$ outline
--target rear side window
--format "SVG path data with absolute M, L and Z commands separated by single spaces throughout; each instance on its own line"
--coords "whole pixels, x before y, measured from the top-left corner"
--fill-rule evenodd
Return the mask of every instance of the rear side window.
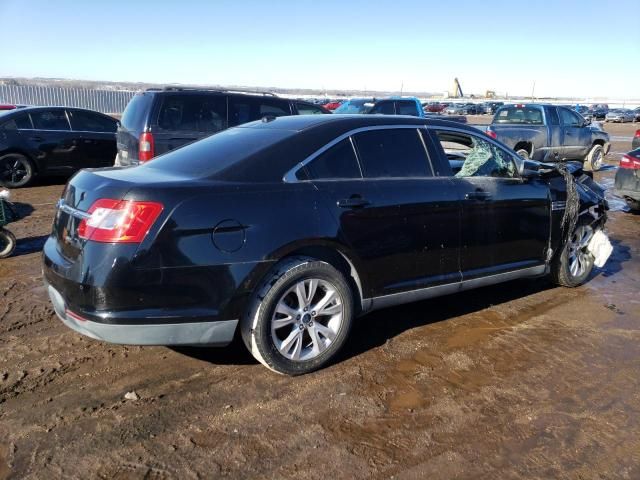
M 147 121 L 153 99 L 153 95 L 148 93 L 140 93 L 133 96 L 127 105 L 123 113 L 121 120 L 121 125 L 126 129 L 130 131 L 141 131 L 146 127 Z
M 25 114 L 15 116 L 6 122 L 5 122 L 0 125 L 0 130 L 8 130 L 29 129 L 33 129 L 29 115 Z
M 43 130 L 70 131 L 70 127 L 65 110 L 44 110 L 46 111 L 34 112 L 30 113 L 35 130 L 36 129 Z
M 405 115 L 418 116 L 417 106 L 415 102 L 407 101 L 399 101 L 396 103 L 397 111 L 397 115 Z
M 230 126 L 235 126 L 260 119 L 266 116 L 283 116 L 290 115 L 291 113 L 288 101 L 270 98 L 260 98 L 239 95 L 229 97 L 229 122 Z
M 517 106 L 513 105 L 500 108 L 497 112 L 493 122 L 495 124 L 499 124 L 503 123 L 508 124 L 518 124 L 543 125 L 543 120 L 542 109 L 537 107 Z
M 81 111 L 70 111 L 70 117 L 73 130 L 80 131 L 114 133 L 116 132 L 117 126 L 116 121 L 93 113 Z
M 549 123 L 552 125 L 559 125 L 559 117 L 556 108 L 548 108 L 547 112 L 549 116 Z
M 226 97 L 221 95 L 169 95 L 164 98 L 158 120 L 159 127 L 165 130 L 176 131 L 204 132 L 213 133 L 227 128 L 227 114 Z
M 356 179 L 361 178 L 361 175 L 356 156 L 351 143 L 349 139 L 344 139 L 321 154 L 306 166 L 310 179 Z
M 423 177 L 432 175 L 429 165 L 427 154 L 417 129 L 386 129 L 368 131 L 356 134 L 353 137 L 356 145 L 364 178 L 407 177 Z
M 372 114 L 380 114 L 393 115 L 395 114 L 393 101 L 383 101 L 373 106 L 369 113 Z
M 301 102 L 297 102 L 296 104 L 299 115 L 320 114 L 326 113 L 319 107 L 311 104 Z

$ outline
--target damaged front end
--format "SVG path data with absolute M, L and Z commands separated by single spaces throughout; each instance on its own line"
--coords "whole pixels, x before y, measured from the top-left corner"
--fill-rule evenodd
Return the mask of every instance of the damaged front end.
M 547 256 L 549 263 L 568 241 L 578 225 L 587 226 L 591 233 L 590 237 L 585 239 L 585 246 L 594 258 L 595 265 L 603 266 L 611 252 L 612 248 L 606 234 L 605 225 L 609 208 L 605 195 L 605 191 L 598 183 L 594 181 L 591 172 L 585 172 L 580 162 L 565 162 L 554 164 L 528 161 L 525 169 L 537 171 L 539 176 L 547 182 L 550 188 L 551 202 L 551 234 Z

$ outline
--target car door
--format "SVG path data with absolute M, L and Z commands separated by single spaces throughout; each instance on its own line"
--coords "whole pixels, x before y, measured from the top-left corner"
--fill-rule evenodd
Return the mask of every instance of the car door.
M 458 267 L 459 227 L 459 206 L 456 194 L 449 179 L 434 176 L 418 128 L 414 126 L 406 128 L 374 128 L 357 133 L 336 143 L 308 164 L 308 176 L 326 198 L 326 204 L 332 211 L 339 227 L 338 234 L 357 256 L 364 269 L 370 290 L 366 294 L 374 298 L 440 284 L 458 282 L 460 278 Z
M 183 92 L 163 95 L 157 118 L 157 127 L 153 128 L 154 150 L 156 156 L 228 128 L 227 111 L 227 96 L 223 94 L 196 94 Z
M 461 212 L 461 234 L 460 265 L 463 281 L 521 269 L 544 266 L 550 235 L 550 200 L 548 186 L 538 179 L 521 179 L 517 172 L 514 154 L 484 136 L 462 130 L 435 127 L 429 130 L 441 157 L 448 160 L 450 170 L 445 173 L 452 181 L 462 205 Z
M 116 136 L 117 124 L 116 120 L 101 114 L 84 110 L 69 109 L 68 112 L 72 130 L 76 135 L 75 137 L 78 144 L 79 155 L 77 157 L 78 161 L 77 168 L 95 168 L 113 166 L 116 153 Z
M 53 108 L 31 111 L 29 112 L 34 130 L 24 131 L 31 150 L 37 150 L 39 154 L 38 163 L 44 172 L 51 173 L 65 174 L 73 172 L 76 165 L 79 161 L 78 140 L 75 133 L 71 129 L 66 110 L 62 108 Z
M 591 145 L 590 140 L 590 132 L 587 127 L 583 117 L 576 112 L 564 107 L 558 107 L 558 111 L 560 118 L 563 134 L 563 143 L 561 157 L 570 160 L 577 159 L 582 160 L 586 156 Z

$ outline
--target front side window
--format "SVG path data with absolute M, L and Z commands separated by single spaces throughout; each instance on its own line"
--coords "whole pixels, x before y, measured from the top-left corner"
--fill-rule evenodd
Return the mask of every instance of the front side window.
M 165 98 L 160 111 L 158 124 L 160 128 L 173 131 L 185 131 L 213 133 L 227 128 L 227 117 L 226 98 L 221 95 L 170 95 Z
M 436 135 L 448 159 L 454 176 L 459 178 L 470 177 L 489 177 L 512 178 L 517 177 L 515 164 L 510 154 L 506 151 L 475 135 L 456 132 L 436 130 Z
M 565 108 L 558 108 L 563 126 L 578 127 L 582 126 L 583 122 L 581 117 L 576 113 L 572 111 Z
M 0 127 L 1 130 L 10 130 L 31 129 L 33 128 L 29 117 L 26 113 L 21 115 L 13 116 L 11 119 L 1 124 Z
M 349 139 L 344 139 L 321 154 L 312 161 L 306 167 L 309 178 L 313 180 L 318 179 L 357 179 L 361 178 L 360 170 L 356 156 L 351 143 Z
M 116 121 L 89 112 L 79 111 L 71 111 L 70 113 L 72 128 L 77 131 L 116 133 L 117 125 Z
M 32 121 L 35 129 L 42 130 L 47 130 L 66 131 L 70 130 L 70 126 L 66 114 L 65 110 L 47 110 L 43 111 L 31 113 Z
M 353 135 L 363 173 L 364 178 L 406 178 L 432 176 L 431 170 L 427 154 L 417 129 L 384 129 L 367 131 Z
M 372 114 L 377 114 L 394 115 L 395 113 L 393 101 L 383 101 L 373 106 L 369 113 Z

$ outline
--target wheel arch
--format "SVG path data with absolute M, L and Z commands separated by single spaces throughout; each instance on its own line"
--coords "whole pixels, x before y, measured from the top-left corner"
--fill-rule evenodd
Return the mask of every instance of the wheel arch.
M 532 142 L 528 140 L 523 140 L 525 141 L 520 141 L 514 146 L 513 151 L 517 151 L 521 149 L 527 150 L 531 159 L 533 155 L 533 144 Z
M 10 154 L 17 154 L 25 156 L 32 164 L 34 168 L 34 173 L 37 174 L 41 171 L 41 167 L 34 157 L 27 151 L 19 148 L 11 147 L 4 150 L 0 151 L 0 157 Z

